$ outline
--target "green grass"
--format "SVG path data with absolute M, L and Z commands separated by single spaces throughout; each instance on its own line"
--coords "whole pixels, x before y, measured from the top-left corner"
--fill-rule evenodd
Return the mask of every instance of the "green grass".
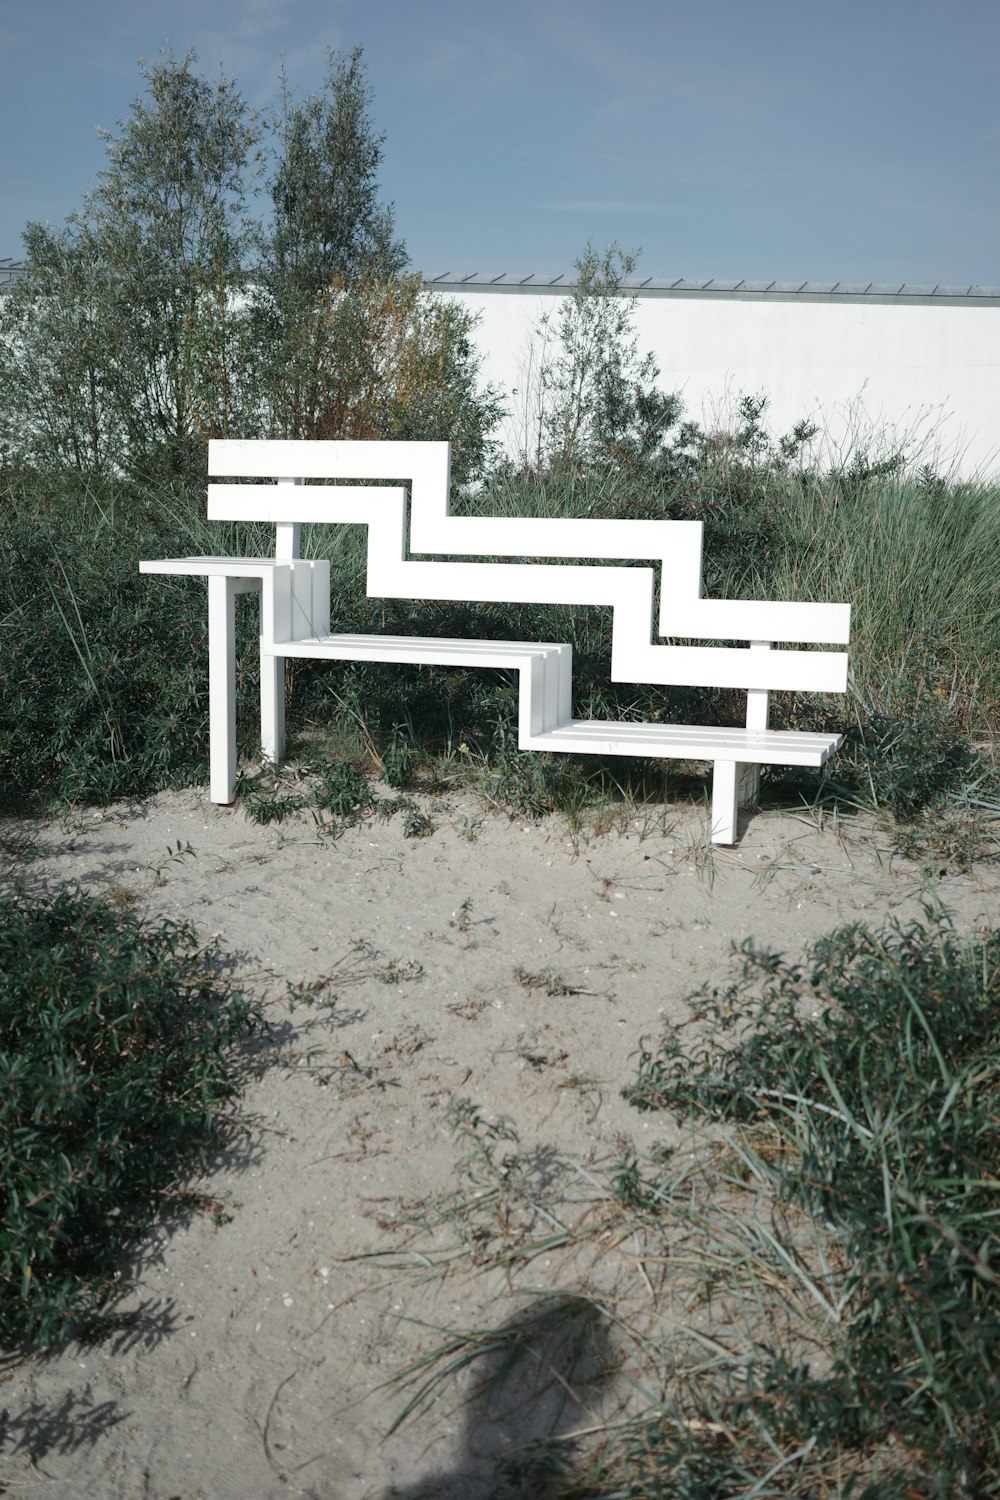
M 997 486 L 892 476 L 862 486 L 807 476 L 785 486 L 776 503 L 784 550 L 769 575 L 759 578 L 759 586 L 778 598 L 843 599 L 853 603 L 852 660 L 862 705 L 879 697 L 881 686 L 908 663 L 922 676 L 927 690 L 949 706 L 962 727 L 978 735 L 1000 733 L 1000 490 Z

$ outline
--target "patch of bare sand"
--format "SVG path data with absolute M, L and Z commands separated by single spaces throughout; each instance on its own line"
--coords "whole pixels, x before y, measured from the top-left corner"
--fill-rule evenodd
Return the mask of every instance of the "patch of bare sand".
M 573 1315 L 563 1291 L 607 1294 L 613 1260 L 594 1251 L 543 1255 L 505 1272 L 425 1274 L 461 1237 L 455 1221 L 413 1234 L 455 1187 L 462 1149 L 448 1123 L 455 1099 L 472 1099 L 489 1122 L 507 1116 L 517 1125 L 520 1170 L 566 1181 L 566 1202 L 587 1197 L 585 1171 L 627 1145 L 678 1144 L 671 1119 L 638 1115 L 619 1095 L 634 1075 L 637 1043 L 687 1019 L 686 995 L 731 973 L 731 946 L 748 936 L 792 956 L 840 922 L 915 916 L 928 890 L 916 869 L 890 857 L 869 822 L 822 830 L 808 819 L 770 812 L 752 819 L 737 851 L 705 850 L 703 818 L 688 810 L 590 839 L 568 837 L 563 822 L 513 822 L 460 795 L 427 806 L 436 828 L 430 838 L 405 839 L 401 819 L 364 821 L 331 843 L 305 818 L 261 828 L 192 790 L 32 828 L 40 854 L 16 874 L 37 890 L 72 881 L 150 914 L 188 917 L 233 955 L 242 983 L 267 997 L 278 1033 L 270 1064 L 248 1083 L 245 1132 L 198 1185 L 232 1217 L 218 1225 L 209 1212 L 154 1234 L 126 1278 L 122 1308 L 137 1314 L 128 1331 L 94 1348 L 71 1347 L 3 1370 L 0 1480 L 15 1494 L 107 1500 L 267 1500 L 296 1495 L 332 1500 L 486 1496 L 494 1459 L 552 1428 L 585 1428 L 613 1411 L 620 1394 L 613 1380 L 560 1407 L 552 1392 L 498 1413 L 469 1400 L 471 1374 L 389 1438 L 385 1435 L 406 1397 L 385 1383 L 454 1330 L 503 1325 L 528 1304 L 551 1310 L 554 1327 Z M 936 893 L 961 924 L 998 918 L 997 875 L 993 868 L 941 879 Z M 519 1231 L 491 1201 L 475 1228 L 486 1256 Z M 289 1004 L 294 986 L 314 991 L 313 1005 Z M 499 1172 L 514 1144 L 499 1138 L 494 1149 Z

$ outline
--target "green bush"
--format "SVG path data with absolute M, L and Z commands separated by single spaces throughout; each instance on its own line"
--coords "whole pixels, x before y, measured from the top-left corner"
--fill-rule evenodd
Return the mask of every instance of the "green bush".
M 184 1208 L 183 1178 L 218 1139 L 226 1108 L 238 1093 L 239 1075 L 232 1048 L 265 1029 L 259 1010 L 212 972 L 213 956 L 199 947 L 192 927 L 167 921 L 149 927 L 83 893 L 65 889 L 53 898 L 35 902 L 19 896 L 0 904 L 0 1302 L 0 1338 L 43 1344 L 94 1321 L 114 1291 L 123 1252 L 162 1214 Z
M 994 1164 L 1000 1156 L 1000 928 L 961 940 L 946 917 L 928 910 L 922 923 L 841 929 L 814 945 L 802 966 L 744 944 L 744 969 L 737 983 L 696 996 L 696 1011 L 708 1023 L 699 1042 L 684 1044 L 674 1032 L 654 1051 L 643 1048 L 637 1083 L 625 1092 L 636 1106 L 731 1122 L 756 1173 L 840 1246 L 828 1251 L 827 1265 L 841 1265 L 842 1313 L 816 1363 L 779 1348 L 759 1346 L 717 1394 L 731 1429 L 771 1433 L 786 1451 L 813 1442 L 816 1464 L 861 1475 L 881 1454 L 897 1477 L 850 1489 L 860 1497 L 1000 1494 L 1000 1273 Z M 716 1479 L 715 1495 L 745 1493 L 721 1481 L 739 1467 L 728 1443 L 725 1455 L 700 1454 Z M 662 1450 L 661 1482 L 684 1445 L 676 1434 Z
M 204 590 L 158 590 L 138 574 L 138 561 L 177 547 L 178 530 L 118 486 L 80 494 L 69 486 L 23 483 L 2 493 L 4 525 L 0 530 L 0 616 L 5 624 L 0 684 L 0 802 L 31 808 L 54 798 L 101 802 L 204 776 L 207 749 L 201 727 L 207 715 L 207 629 Z

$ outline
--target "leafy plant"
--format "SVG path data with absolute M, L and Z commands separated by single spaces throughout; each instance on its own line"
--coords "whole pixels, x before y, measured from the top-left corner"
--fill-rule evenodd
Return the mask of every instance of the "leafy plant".
M 364 773 L 358 765 L 348 760 L 338 760 L 319 766 L 319 783 L 315 793 L 316 805 L 342 822 L 355 821 L 365 811 L 376 805 L 377 799 Z
M 744 943 L 742 976 L 731 985 L 703 993 L 694 1003 L 708 1028 L 697 1043 L 682 1045 L 675 1034 L 641 1054 L 638 1081 L 625 1092 L 635 1105 L 730 1121 L 747 1144 L 742 1148 L 758 1180 L 771 1185 L 781 1200 L 805 1212 L 838 1247 L 844 1271 L 825 1280 L 828 1298 L 838 1282 L 840 1312 L 829 1330 L 829 1349 L 820 1361 L 803 1360 L 780 1348 L 762 1349 L 730 1369 L 729 1395 L 719 1395 L 730 1426 L 762 1420 L 790 1446 L 811 1442 L 822 1453 L 848 1454 L 856 1475 L 895 1443 L 896 1458 L 879 1484 L 857 1484 L 857 1495 L 1000 1493 L 1000 1388 L 994 1354 L 1000 1335 L 1000 1280 L 994 1263 L 1000 1250 L 991 1164 L 998 1152 L 1000 928 L 962 940 L 944 914 L 928 909 L 923 922 L 842 929 L 814 945 L 802 966 Z M 753 1148 L 750 1131 L 771 1137 L 767 1152 Z M 672 1472 L 669 1446 L 662 1472 Z
M 201 947 L 191 926 L 167 920 L 148 926 L 82 892 L 65 889 L 50 899 L 35 902 L 19 896 L 0 904 L 0 1215 L 0 1333 L 7 1340 L 44 1344 L 95 1322 L 117 1293 L 122 1256 L 160 1215 L 181 1212 L 195 1200 L 184 1189 L 185 1178 L 219 1142 L 241 1084 L 237 1048 L 266 1029 L 260 1010 L 214 972 L 215 955 Z

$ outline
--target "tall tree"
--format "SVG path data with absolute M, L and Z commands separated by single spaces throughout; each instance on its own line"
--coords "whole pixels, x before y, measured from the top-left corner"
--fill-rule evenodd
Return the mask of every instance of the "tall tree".
M 281 112 L 274 124 L 279 153 L 276 168 L 269 185 L 274 209 L 271 254 L 275 274 L 293 280 L 298 291 L 321 291 L 336 278 L 351 280 L 364 273 L 390 278 L 400 273 L 408 261 L 404 243 L 394 237 L 393 209 L 379 201 L 378 174 L 386 136 L 375 131 L 368 112 L 372 98 L 360 47 L 345 55 L 328 52 L 326 77 L 320 91 L 297 105 L 291 98 L 286 77 L 281 78 Z
M 150 100 L 137 99 L 119 137 L 106 134 L 110 162 L 78 221 L 80 233 L 93 247 L 93 253 L 116 268 L 115 324 L 119 334 L 114 362 L 120 411 L 128 429 L 133 466 L 151 476 L 160 470 L 182 474 L 197 460 L 202 436 L 230 430 L 240 385 L 237 295 L 242 288 L 246 217 L 246 171 L 260 130 L 232 81 L 208 82 L 193 73 L 194 54 L 144 69 Z
M 369 118 L 370 96 L 359 49 L 346 56 L 331 55 L 321 92 L 296 105 L 284 80 L 270 185 L 274 216 L 266 229 L 252 222 L 247 199 L 260 158 L 261 127 L 229 80 L 212 84 L 195 74 L 193 53 L 142 69 L 148 88 L 116 135 L 107 132 L 108 166 L 63 231 L 28 226 L 28 272 L 0 304 L 0 452 L 30 464 L 123 472 L 143 481 L 202 479 L 205 438 L 219 436 L 456 438 L 459 476 L 479 466 L 498 409 L 495 391 L 476 392 L 478 362 L 466 313 L 400 276 L 406 257 L 376 183 L 383 142 Z
M 641 355 L 634 326 L 637 297 L 628 295 L 623 284 L 637 264 L 637 255 L 612 244 L 601 255 L 589 243 L 575 263 L 576 275 L 569 296 L 562 300 L 555 316 L 542 317 L 543 357 L 539 378 L 534 428 L 537 451 L 533 456 L 535 467 L 569 468 L 613 462 L 631 465 L 648 461 L 680 414 L 680 398 L 660 391 L 655 384 L 659 372 L 651 352 Z
M 150 98 L 138 98 L 118 137 L 105 131 L 109 162 L 97 185 L 61 233 L 33 224 L 26 231 L 27 270 L 3 309 L 0 348 L 0 391 L 6 392 L 19 375 L 37 389 L 40 404 L 28 406 L 23 393 L 3 431 L 7 446 L 36 461 L 64 461 L 80 468 L 112 462 L 143 479 L 187 475 L 199 459 L 203 434 L 229 430 L 240 405 L 242 379 L 239 301 L 246 230 L 245 173 L 259 130 L 232 82 L 209 83 L 195 74 L 190 53 L 143 69 Z
M 408 259 L 402 241 L 394 238 L 393 211 L 379 201 L 377 175 L 385 137 L 374 130 L 369 114 L 371 95 L 359 47 L 346 56 L 329 52 L 327 74 L 320 91 L 295 104 L 283 75 L 280 113 L 275 121 L 276 165 L 269 184 L 274 216 L 261 261 L 256 309 L 265 384 L 271 403 L 271 426 L 278 436 L 315 436 L 329 385 L 338 381 L 336 340 L 332 331 L 331 303 L 362 279 L 390 282 L 398 276 Z

